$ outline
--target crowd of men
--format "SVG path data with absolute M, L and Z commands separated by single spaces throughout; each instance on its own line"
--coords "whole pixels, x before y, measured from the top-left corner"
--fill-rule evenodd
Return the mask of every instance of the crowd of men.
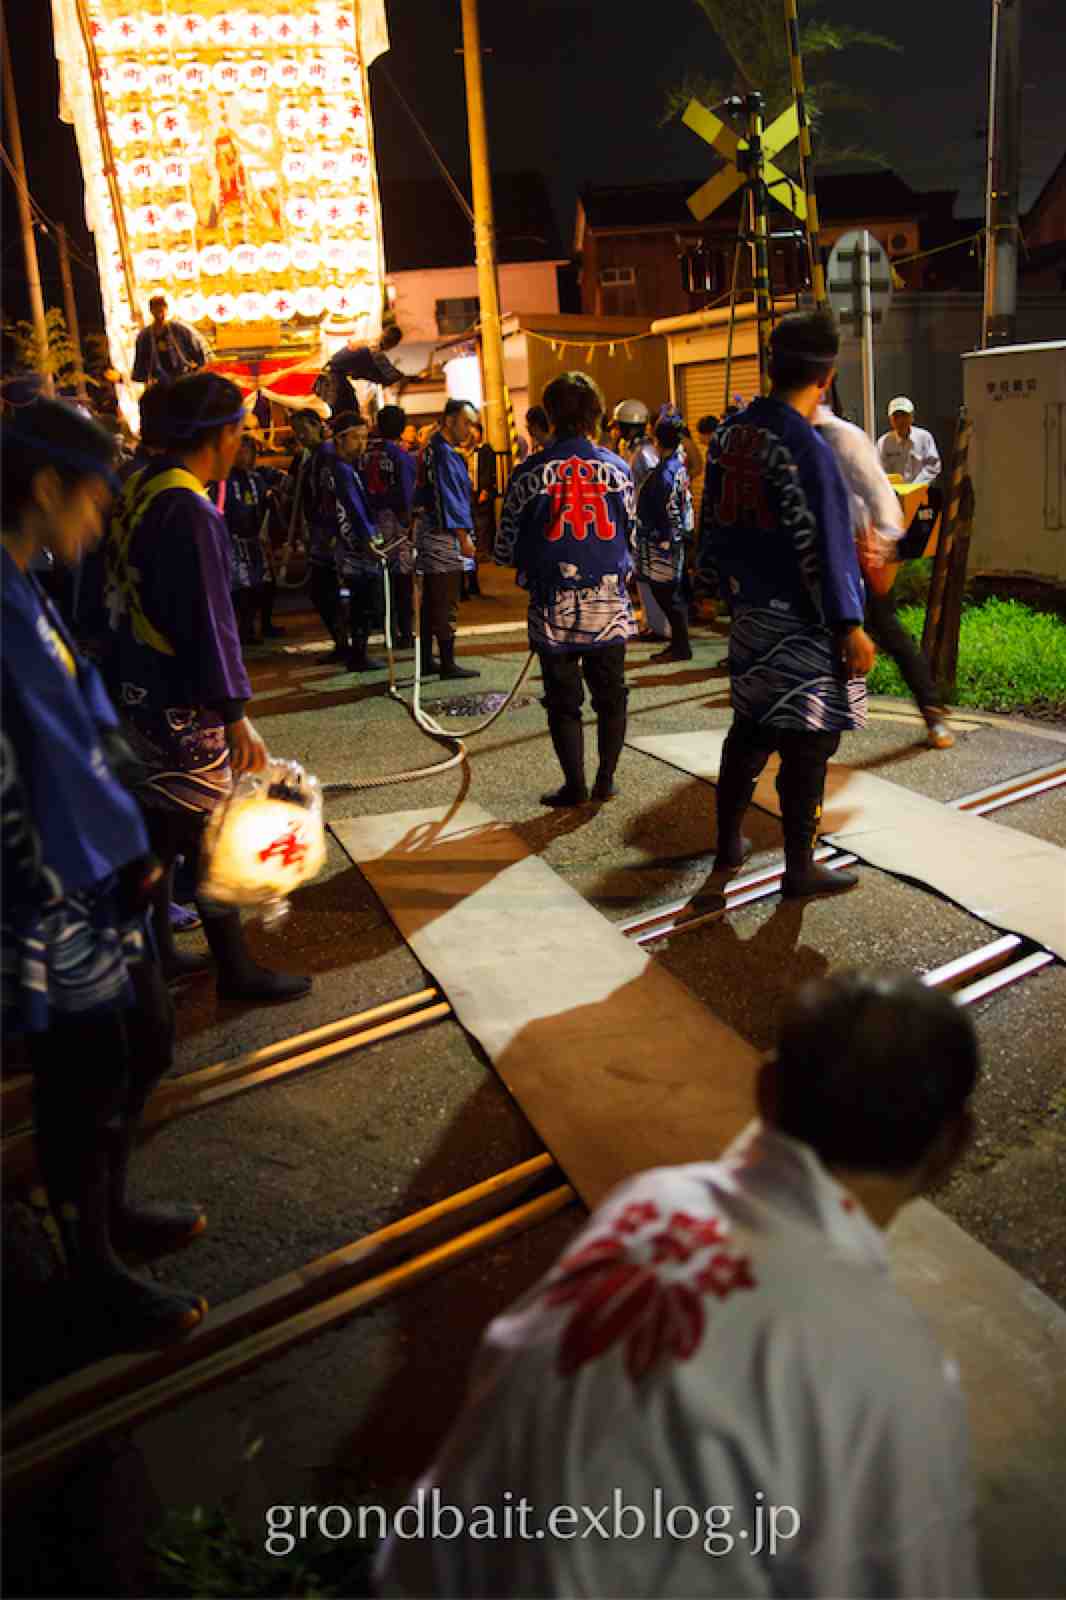
M 387 574 L 398 647 L 420 642 L 423 675 L 476 677 L 455 659 L 457 605 L 480 556 L 510 567 L 529 598 L 528 638 L 541 663 L 548 728 L 564 781 L 542 799 L 553 808 L 609 803 L 627 730 L 626 648 L 638 633 L 635 597 L 667 646 L 656 659 L 689 661 L 693 577 L 727 612 L 733 712 L 718 783 L 714 873 L 724 883 L 751 851 L 742 824 L 762 768 L 777 753 L 788 899 L 847 892 L 857 876 L 820 869 L 813 856 L 828 761 L 849 729 L 861 726 L 874 644 L 864 625 L 873 585 L 902 530 L 896 497 L 883 470 L 931 472 L 934 459 L 901 396 L 879 456 L 825 408 L 838 350 L 832 319 L 805 312 L 782 319 L 773 333 L 770 395 L 701 425 L 705 462 L 676 411 L 624 401 L 608 419 L 598 387 L 582 372 L 560 374 L 527 417 L 531 449 L 510 475 L 499 516 L 472 405 L 453 399 L 415 452 L 403 409 L 384 405 L 371 421 L 347 397 L 326 423 L 310 408 L 291 418 L 296 448 L 288 473 L 269 480 L 245 440 L 246 404 L 237 386 L 210 371 L 187 371 L 145 389 L 138 454 L 117 477 L 113 438 L 70 406 L 40 400 L 3 421 L 3 1008 L 5 1035 L 23 1038 L 33 1073 L 38 1159 L 77 1294 L 122 1345 L 181 1336 L 205 1316 L 202 1298 L 135 1274 L 128 1261 L 192 1239 L 207 1223 L 197 1205 L 134 1206 L 126 1190 L 129 1159 L 148 1097 L 173 1058 L 171 872 L 178 857 L 195 862 L 207 819 L 241 773 L 263 770 L 267 752 L 251 721 L 242 641 L 273 633 L 274 566 L 305 546 L 310 592 L 340 661 L 365 674 Z M 956 1377 L 888 1278 L 882 1231 L 905 1202 L 944 1176 L 966 1147 L 978 1055 L 971 1025 L 949 999 L 908 978 L 856 973 L 801 990 L 759 1080 L 759 1120 L 721 1159 L 644 1174 L 607 1199 L 557 1266 L 486 1333 L 469 1401 L 415 1497 L 442 1496 L 461 1518 L 457 1531 L 389 1541 L 379 1568 L 383 1594 L 977 1594 L 965 1421 Z M 305 995 L 308 979 L 265 969 L 248 952 L 238 911 L 199 907 L 222 997 L 257 1004 Z M 35 575 L 44 551 L 83 571 L 72 615 L 62 616 Z M 519 1499 L 535 1518 L 594 1510 L 597 1536 L 537 1520 L 529 1533 L 504 1517 Z M 596 715 L 597 770 L 588 783 L 582 706 L 586 687 Z M 689 1521 L 653 1533 L 652 1508 L 664 1498 Z M 153 374 L 181 344 L 157 330 L 148 367 Z M 484 1540 L 472 1518 L 495 1504 L 502 1531 Z M 622 1507 L 624 1526 L 603 1538 L 601 1506 Z M 698 522 L 690 484 L 703 471 Z M 928 705 L 931 742 L 944 713 Z

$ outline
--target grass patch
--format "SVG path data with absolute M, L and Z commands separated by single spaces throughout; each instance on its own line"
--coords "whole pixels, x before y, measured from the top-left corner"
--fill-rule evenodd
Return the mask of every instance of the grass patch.
M 997 712 L 1022 711 L 1042 716 L 1066 718 L 1066 625 L 1057 616 L 1037 611 L 1017 601 L 994 598 L 964 607 L 961 623 L 957 689 L 953 704 Z M 893 661 L 881 654 L 868 680 L 870 693 L 905 697 L 908 693 Z M 901 622 L 919 640 L 924 620 L 924 606 L 903 603 L 899 611 Z

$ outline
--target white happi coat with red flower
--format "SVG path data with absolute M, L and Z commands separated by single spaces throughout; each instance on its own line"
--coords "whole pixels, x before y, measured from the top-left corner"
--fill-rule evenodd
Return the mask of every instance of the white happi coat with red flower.
M 378 1568 L 382 1594 L 457 1596 L 976 1596 L 978 1592 L 968 1438 L 957 1374 L 890 1277 L 883 1236 L 807 1147 L 755 1124 L 718 1162 L 655 1170 L 621 1186 L 598 1210 L 553 1272 L 486 1330 L 465 1411 L 405 1511 L 404 1537 L 391 1536 Z M 466 1527 L 445 1511 L 433 1538 L 433 1504 L 457 1508 Z M 414 1537 L 417 1506 L 423 1507 L 425 1537 Z

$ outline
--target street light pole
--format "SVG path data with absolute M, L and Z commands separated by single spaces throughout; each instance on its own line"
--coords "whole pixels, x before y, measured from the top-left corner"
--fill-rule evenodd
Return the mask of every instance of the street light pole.
M 33 323 L 43 359 L 47 361 L 49 350 L 47 325 L 22 141 L 4 11 L 0 6 L 0 52 L 2 56 L 3 91 L 6 104 L 6 116 L 12 163 L 15 169 L 15 188 L 19 211 L 29 299 Z M 50 373 L 44 372 L 44 390 L 49 395 L 54 394 L 54 385 Z
M 477 0 L 461 0 L 464 69 L 467 101 L 478 290 L 484 382 L 484 410 L 485 436 L 497 455 L 511 455 L 511 444 L 504 378 L 503 350 L 497 272 L 494 215 L 485 111 L 480 34 Z
M 993 0 L 992 37 L 990 69 L 986 198 L 985 265 L 982 348 L 1012 343 L 1016 335 L 1020 160 L 1021 96 L 1020 32 L 1022 0 Z

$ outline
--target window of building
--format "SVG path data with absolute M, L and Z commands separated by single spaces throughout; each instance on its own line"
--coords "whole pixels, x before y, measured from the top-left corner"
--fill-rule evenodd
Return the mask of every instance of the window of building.
M 466 332 L 478 321 L 480 310 L 478 297 L 474 296 L 442 299 L 435 301 L 435 312 L 438 332 L 441 336 Z
M 630 267 L 607 267 L 600 270 L 600 282 L 603 287 L 635 287 L 636 279 L 635 269 Z

